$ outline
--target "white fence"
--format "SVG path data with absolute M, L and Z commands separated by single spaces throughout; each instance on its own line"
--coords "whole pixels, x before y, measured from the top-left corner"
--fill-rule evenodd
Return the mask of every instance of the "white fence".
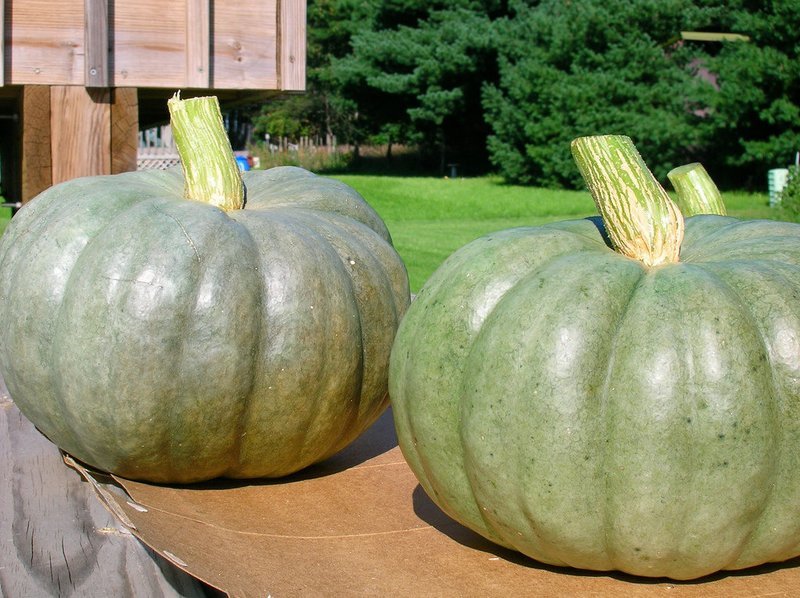
M 139 139 L 137 157 L 137 170 L 164 169 L 180 164 L 180 160 L 169 125 L 144 130 L 139 132 Z
M 337 141 L 335 135 L 328 135 L 324 138 L 320 137 L 301 137 L 297 140 L 291 140 L 287 137 L 272 137 L 266 134 L 265 139 L 266 145 L 271 153 L 282 152 L 297 152 L 326 151 L 334 154 L 337 150 Z
M 144 130 L 139 132 L 137 160 L 137 170 L 158 169 L 165 169 L 179 164 L 180 160 L 169 125 L 165 125 Z M 297 140 L 292 140 L 287 137 L 270 137 L 268 134 L 265 138 L 266 145 L 271 153 L 306 152 L 325 152 L 332 153 L 348 149 L 344 147 L 338 147 L 335 134 L 324 137 L 301 137 Z M 236 154 L 247 154 L 244 150 Z

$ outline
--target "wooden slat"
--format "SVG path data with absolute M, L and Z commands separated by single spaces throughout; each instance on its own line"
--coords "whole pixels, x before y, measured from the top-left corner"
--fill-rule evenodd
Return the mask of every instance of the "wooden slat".
M 51 118 L 53 173 L 53 184 L 83 176 L 110 174 L 111 170 L 111 90 L 98 88 L 94 89 L 72 86 L 52 86 L 51 91 Z
M 145 88 L 167 88 L 172 93 L 179 88 L 227 90 L 278 90 L 277 69 L 277 0 L 238 1 L 218 0 L 209 4 L 209 25 L 208 46 L 202 40 L 196 25 L 193 34 L 197 46 L 204 45 L 208 63 L 209 82 L 189 80 L 187 71 L 192 69 L 187 58 L 189 11 L 194 0 L 166 3 L 161 0 L 117 0 L 114 5 L 114 46 L 113 81 L 115 85 Z
M 111 107 L 111 174 L 123 172 L 137 170 L 138 137 L 138 94 L 136 88 L 114 88 Z
M 5 8 L 5 2 L 0 0 L 0 86 L 5 86 Z
M 114 49 L 113 66 L 113 80 L 115 85 L 130 87 L 169 87 L 173 91 L 186 85 L 185 29 L 186 25 L 185 2 L 165 2 L 161 0 L 139 0 L 135 2 L 128 0 L 115 0 L 113 14 Z
M 13 51 L 7 48 L 5 81 L 7 85 L 47 84 L 54 85 L 90 85 L 177 89 L 183 88 L 233 90 L 280 90 L 279 75 L 282 71 L 285 89 L 303 89 L 305 76 L 305 0 L 186 0 L 173 2 L 160 0 L 30 0 L 4 1 L 7 40 L 13 40 Z M 104 40 L 107 45 L 107 78 L 92 82 L 91 68 L 95 58 L 104 56 L 100 47 Z M 85 18 L 100 14 L 105 9 L 106 36 Z M 285 59 L 285 66 L 279 65 L 279 55 Z M 282 41 L 277 37 L 282 26 Z
M 84 69 L 84 0 L 59 0 L 55 3 L 51 0 L 5 1 L 7 35 L 13 45 L 8 50 L 9 70 L 6 77 L 6 84 L 17 85 L 83 85 L 85 80 Z
M 258 2 L 222 2 L 218 0 L 214 3 L 212 28 L 213 38 L 212 84 L 214 89 L 243 89 L 278 90 L 278 69 L 277 65 L 278 47 L 278 0 L 266 0 Z
M 193 88 L 206 88 L 211 87 L 211 64 L 210 60 L 211 44 L 210 38 L 211 16 L 210 0 L 186 0 L 186 76 L 187 86 Z
M 50 87 L 42 85 L 27 85 L 22 88 L 21 107 L 21 183 L 20 196 L 23 203 L 28 201 L 52 185 L 50 94 Z
M 279 0 L 279 29 L 278 33 L 279 55 L 278 61 L 279 71 L 279 85 L 281 90 L 292 91 L 301 91 L 305 89 L 306 41 L 306 0 Z
M 109 23 L 108 0 L 84 0 L 84 25 L 85 29 L 84 42 L 85 86 L 90 87 L 109 87 Z

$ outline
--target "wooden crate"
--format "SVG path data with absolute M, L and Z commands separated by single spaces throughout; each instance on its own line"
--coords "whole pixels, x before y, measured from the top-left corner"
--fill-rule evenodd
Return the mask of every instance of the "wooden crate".
M 76 85 L 90 87 L 111 87 L 280 90 L 303 90 L 305 80 L 305 0 L 61 0 L 11 0 L 0 4 L 0 10 L 5 9 L 4 67 L 0 82 L 6 85 Z
M 216 94 L 223 104 L 259 101 L 279 93 L 303 91 L 305 84 L 305 0 L 58 0 L 6 0 L 0 3 L 0 18 L 4 24 L 0 56 L 0 115 L 16 117 L 16 141 L 3 146 L 2 162 L 14 164 L 15 174 L 3 180 L 4 193 L 25 202 L 52 184 L 76 177 L 136 170 L 137 131 L 167 118 L 166 99 L 179 89 L 184 96 Z

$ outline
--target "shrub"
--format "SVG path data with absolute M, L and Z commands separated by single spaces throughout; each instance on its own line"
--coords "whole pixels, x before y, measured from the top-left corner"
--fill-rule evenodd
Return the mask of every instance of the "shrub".
M 689 27 L 694 10 L 686 0 L 631 2 L 616 0 L 565 3 L 559 0 L 545 0 L 532 6 L 517 1 L 517 17 L 498 23 L 500 83 L 484 87 L 483 104 L 494 134 L 487 139 L 491 160 L 506 181 L 553 187 L 583 188 L 584 184 L 570 156 L 570 140 L 583 135 L 624 134 L 633 138 L 655 175 L 662 180 L 672 167 L 691 161 L 688 149 L 697 145 L 702 137 L 694 98 L 710 85 L 695 76 L 695 50 L 682 46 L 665 48 L 665 43 L 676 33 Z
M 266 169 L 278 166 L 298 166 L 316 173 L 338 171 L 346 169 L 352 161 L 352 154 L 348 151 L 329 151 L 324 148 L 300 148 L 296 150 L 280 151 L 270 151 L 262 143 L 250 148 L 252 155 L 258 157 L 260 168 Z
M 786 184 L 780 194 L 779 208 L 784 219 L 796 222 L 800 222 L 800 166 L 794 166 L 790 168 Z

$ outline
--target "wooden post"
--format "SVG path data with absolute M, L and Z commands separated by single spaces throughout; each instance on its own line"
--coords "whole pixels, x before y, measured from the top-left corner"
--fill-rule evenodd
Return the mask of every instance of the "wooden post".
M 138 92 L 136 88 L 115 88 L 112 93 L 111 114 L 111 173 L 115 174 L 130 171 L 135 171 L 137 167 L 138 139 Z
M 79 177 L 111 173 L 111 161 L 110 157 L 111 139 L 110 116 L 111 90 L 99 88 L 91 89 L 75 86 L 51 86 L 51 133 L 53 168 L 53 184 Z
M 50 186 L 52 181 L 51 134 L 51 122 L 50 87 L 43 85 L 27 85 L 22 88 L 20 123 L 21 135 L 21 177 L 20 200 L 24 203 L 28 201 Z
M 110 83 L 109 68 L 109 25 L 108 0 L 84 0 L 84 35 L 85 55 L 84 59 L 85 71 L 85 86 L 90 87 L 108 87 Z
M 21 104 L 21 201 L 25 203 L 53 184 L 81 176 L 116 173 L 135 170 L 138 144 L 138 92 L 136 88 L 88 89 L 77 86 L 47 86 L 27 85 L 22 88 Z
M 50 130 L 52 165 L 52 184 L 83 176 L 90 176 L 135 170 L 138 127 L 138 115 L 137 90 L 133 88 L 104 89 L 73 86 L 52 86 L 50 90 Z
M 211 14 L 209 0 L 187 0 L 186 5 L 186 74 L 187 86 L 191 88 L 212 88 L 210 57 L 211 49 L 210 30 L 211 26 L 210 19 Z

